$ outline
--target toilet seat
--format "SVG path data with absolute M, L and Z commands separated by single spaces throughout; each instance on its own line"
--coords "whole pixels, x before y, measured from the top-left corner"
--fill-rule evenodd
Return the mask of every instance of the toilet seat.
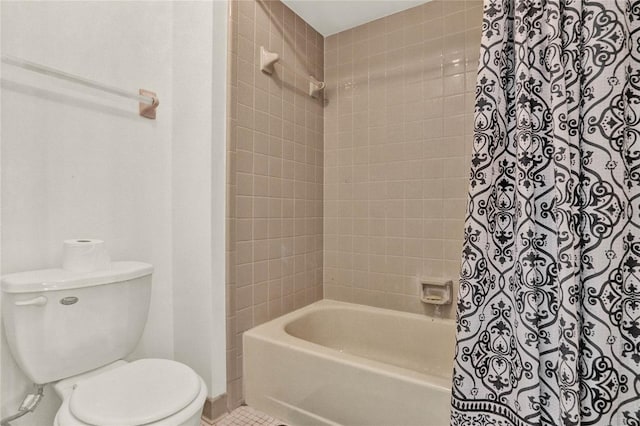
M 116 367 L 84 379 L 79 379 L 70 392 L 64 398 L 63 403 L 56 416 L 55 426 L 136 426 L 140 425 L 167 426 L 181 425 L 194 416 L 199 418 L 206 395 L 206 386 L 200 377 L 190 368 L 183 364 L 174 361 L 159 359 L 142 359 Z

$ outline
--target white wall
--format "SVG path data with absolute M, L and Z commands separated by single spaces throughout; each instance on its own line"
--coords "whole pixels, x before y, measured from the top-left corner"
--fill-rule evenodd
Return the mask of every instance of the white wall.
M 228 83 L 227 72 L 228 26 L 229 7 L 227 0 L 218 0 L 213 2 L 213 57 L 212 72 L 213 76 L 212 89 L 213 96 L 212 101 L 212 177 L 211 217 L 212 229 L 212 278 L 211 309 L 213 313 L 211 334 L 213 337 L 211 343 L 213 347 L 212 355 L 209 361 L 211 367 L 212 379 L 209 395 L 218 395 L 226 392 L 227 387 L 226 370 L 226 293 L 225 261 L 226 255 L 225 237 L 226 219 L 226 181 L 227 87 Z
M 196 2 L 174 2 L 173 61 L 173 99 L 174 115 L 172 160 L 174 172 L 173 187 L 173 256 L 174 336 L 175 358 L 195 368 L 206 381 L 211 396 L 226 392 L 224 285 L 224 191 L 226 95 L 226 2 Z
M 161 103 L 156 121 L 137 116 L 137 103 L 2 65 L 1 181 L 2 185 L 1 252 L 1 274 L 60 265 L 61 240 L 77 237 L 104 238 L 113 259 L 145 260 L 155 266 L 151 307 L 145 334 L 131 358 L 147 357 L 176 358 L 190 364 L 206 380 L 211 392 L 224 388 L 225 378 L 212 373 L 211 359 L 221 360 L 224 372 L 224 343 L 220 359 L 214 348 L 195 356 L 202 341 L 224 341 L 224 334 L 218 335 L 213 299 L 221 295 L 224 307 L 224 280 L 214 281 L 216 260 L 212 242 L 225 237 L 211 234 L 220 226 L 212 221 L 212 205 L 225 202 L 212 181 L 212 75 L 212 5 L 198 2 L 5 2 L 1 2 L 2 52 L 134 91 L 141 88 L 157 91 Z M 3 336 L 1 343 L 1 415 L 13 413 L 30 384 L 14 363 Z M 44 403 L 35 413 L 14 425 L 50 425 L 59 402 L 49 388 Z M 191 250 L 185 235 L 198 235 L 200 250 Z M 195 184 L 198 190 L 187 195 L 176 193 Z M 193 106 L 187 97 L 197 93 L 198 97 Z M 196 332 L 190 328 L 190 319 L 197 320 Z M 193 305 L 188 302 L 193 299 L 210 301 Z

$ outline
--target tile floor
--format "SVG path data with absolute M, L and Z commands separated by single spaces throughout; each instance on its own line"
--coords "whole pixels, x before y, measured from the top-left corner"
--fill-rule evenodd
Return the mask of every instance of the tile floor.
M 216 426 L 251 426 L 255 425 L 264 426 L 286 426 L 283 422 L 266 414 L 247 406 L 241 406 L 222 418 L 213 425 Z M 207 424 L 202 422 L 201 426 L 210 426 Z

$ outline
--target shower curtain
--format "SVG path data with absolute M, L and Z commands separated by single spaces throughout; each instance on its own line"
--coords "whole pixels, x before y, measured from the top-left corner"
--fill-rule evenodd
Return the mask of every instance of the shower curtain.
M 476 91 L 475 128 L 457 318 L 457 340 L 452 391 L 452 425 L 640 425 L 640 0 L 484 0 L 483 36 Z

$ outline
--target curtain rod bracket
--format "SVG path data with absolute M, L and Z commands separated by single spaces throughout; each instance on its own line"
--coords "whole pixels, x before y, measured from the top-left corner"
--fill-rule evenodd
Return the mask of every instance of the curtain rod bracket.
M 319 98 L 320 94 L 324 89 L 326 86 L 325 82 L 322 82 L 317 80 L 311 76 L 309 78 L 309 96 L 315 99 Z
M 267 51 L 262 45 L 260 48 L 260 65 L 261 71 L 267 74 L 272 75 L 274 71 L 274 65 L 279 59 L 279 54 Z

